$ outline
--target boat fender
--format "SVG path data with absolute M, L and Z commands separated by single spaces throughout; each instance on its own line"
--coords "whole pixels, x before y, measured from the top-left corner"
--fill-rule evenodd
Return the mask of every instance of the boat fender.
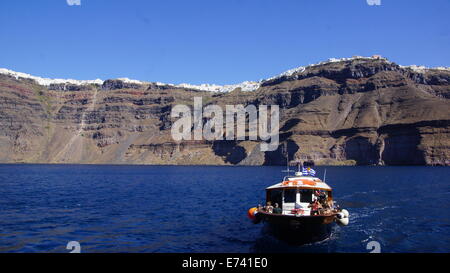
M 349 212 L 345 209 L 344 208 L 341 212 L 343 213 L 346 218 L 349 218 Z
M 252 220 L 256 220 L 257 209 L 258 208 L 254 207 L 249 209 L 247 214 L 248 218 Z
M 349 218 L 343 218 L 338 220 L 338 224 L 342 226 L 347 226 L 349 223 Z
M 247 215 L 250 220 L 251 218 L 251 220 L 254 224 L 258 224 L 261 220 L 260 214 L 258 212 L 257 208 L 254 207 L 249 209 Z
M 338 224 L 343 226 L 347 226 L 349 223 L 349 215 L 348 211 L 344 209 L 336 215 L 337 221 Z

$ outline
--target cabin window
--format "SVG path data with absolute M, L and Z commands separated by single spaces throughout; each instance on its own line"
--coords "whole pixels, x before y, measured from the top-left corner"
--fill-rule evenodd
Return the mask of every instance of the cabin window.
M 287 203 L 295 203 L 296 201 L 296 190 L 294 189 L 288 189 L 284 191 L 284 202 Z
M 272 205 L 275 205 L 276 202 L 281 208 L 282 202 L 282 191 L 280 190 L 271 190 L 270 193 L 269 197 L 271 202 L 272 202 Z
M 308 189 L 305 190 L 306 189 L 300 191 L 301 196 L 300 199 L 301 204 L 302 203 L 311 203 L 312 201 L 312 199 L 313 191 Z

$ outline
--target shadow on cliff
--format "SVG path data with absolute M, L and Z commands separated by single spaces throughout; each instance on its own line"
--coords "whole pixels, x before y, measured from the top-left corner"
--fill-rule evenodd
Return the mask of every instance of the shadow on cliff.
M 372 144 L 369 139 L 364 137 L 358 136 L 359 137 L 352 138 L 346 141 L 345 146 L 345 150 L 346 158 L 351 159 L 356 161 L 358 165 L 371 165 L 378 164 L 379 160 L 379 151 L 376 144 Z
M 247 155 L 244 147 L 238 146 L 238 143 L 235 141 L 231 141 L 221 140 L 219 141 L 214 141 L 212 147 L 213 150 L 216 155 L 223 157 L 225 162 L 233 164 L 237 164 L 248 156 Z
M 426 165 L 425 152 L 421 147 L 421 135 L 419 129 L 416 127 L 409 127 L 406 125 L 390 125 L 382 128 L 378 131 L 387 135 L 384 139 L 384 148 L 381 155 L 381 158 L 386 165 Z
M 263 165 L 286 165 L 287 160 L 286 155 L 286 150 L 287 147 L 287 153 L 289 157 L 288 160 L 290 161 L 294 159 L 295 152 L 296 153 L 299 149 L 299 147 L 294 141 L 290 140 L 286 140 L 286 142 L 284 143 L 281 143 L 275 151 L 271 151 L 265 152 L 265 160 Z M 286 143 L 286 147 L 285 149 L 285 143 Z

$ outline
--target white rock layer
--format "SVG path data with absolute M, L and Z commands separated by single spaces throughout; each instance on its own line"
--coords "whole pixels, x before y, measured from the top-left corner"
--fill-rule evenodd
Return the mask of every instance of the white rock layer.
M 257 81 L 247 81 L 237 84 L 226 85 L 206 84 L 194 85 L 186 83 L 178 84 L 172 84 L 157 82 L 153 83 L 160 86 L 169 86 L 215 92 L 230 92 L 240 87 L 242 91 L 253 91 L 259 88 L 263 82 L 295 74 L 304 72 L 307 68 L 325 64 L 360 59 L 381 59 L 387 62 L 390 62 L 388 60 L 377 55 L 370 57 L 354 56 L 350 58 L 331 58 L 326 61 L 320 62 L 316 64 L 312 64 L 291 69 L 273 77 Z M 8 75 L 17 78 L 15 79 L 24 78 L 35 80 L 38 84 L 46 86 L 53 84 L 71 84 L 78 85 L 97 84 L 102 85 L 104 81 L 100 79 L 92 80 L 57 79 L 52 79 L 39 77 L 24 73 L 18 72 L 3 68 L 0 68 L 0 74 Z M 429 69 L 443 70 L 450 71 L 450 67 L 442 67 L 428 68 L 424 66 L 410 65 L 412 66 L 401 66 L 399 67 L 410 69 L 414 71 L 422 73 Z M 120 78 L 118 79 L 128 83 L 142 84 L 147 83 L 138 80 L 134 80 L 126 78 Z

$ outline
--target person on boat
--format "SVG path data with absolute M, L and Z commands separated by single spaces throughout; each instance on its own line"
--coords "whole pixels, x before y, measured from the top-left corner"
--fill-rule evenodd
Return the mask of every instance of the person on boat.
M 334 209 L 334 203 L 331 199 L 327 201 L 327 204 L 328 206 L 331 210 Z
M 311 215 L 319 215 L 319 210 L 323 208 L 322 207 L 320 203 L 316 200 L 312 202 L 308 205 L 308 208 L 311 208 Z
M 269 213 L 273 213 L 273 207 L 270 201 L 268 201 L 266 206 L 265 207 L 265 211 Z
M 276 203 L 274 204 L 273 213 L 276 214 L 280 214 L 282 213 L 282 209 L 279 207 L 278 203 Z
M 332 203 L 331 205 L 330 201 L 328 201 L 325 199 L 323 199 L 322 202 L 319 201 L 324 209 L 331 209 L 332 207 Z
M 333 201 L 329 200 L 330 201 L 325 201 L 322 206 L 323 206 L 322 214 L 330 214 L 332 213 L 333 205 Z
M 339 205 L 334 205 L 334 207 L 337 211 L 341 211 L 341 209 Z
M 264 209 L 262 205 L 260 204 L 258 204 L 257 209 L 259 211 L 263 211 Z
M 324 202 L 326 198 L 326 196 L 324 192 L 319 190 L 316 190 L 315 192 L 315 196 L 318 198 L 319 202 Z

